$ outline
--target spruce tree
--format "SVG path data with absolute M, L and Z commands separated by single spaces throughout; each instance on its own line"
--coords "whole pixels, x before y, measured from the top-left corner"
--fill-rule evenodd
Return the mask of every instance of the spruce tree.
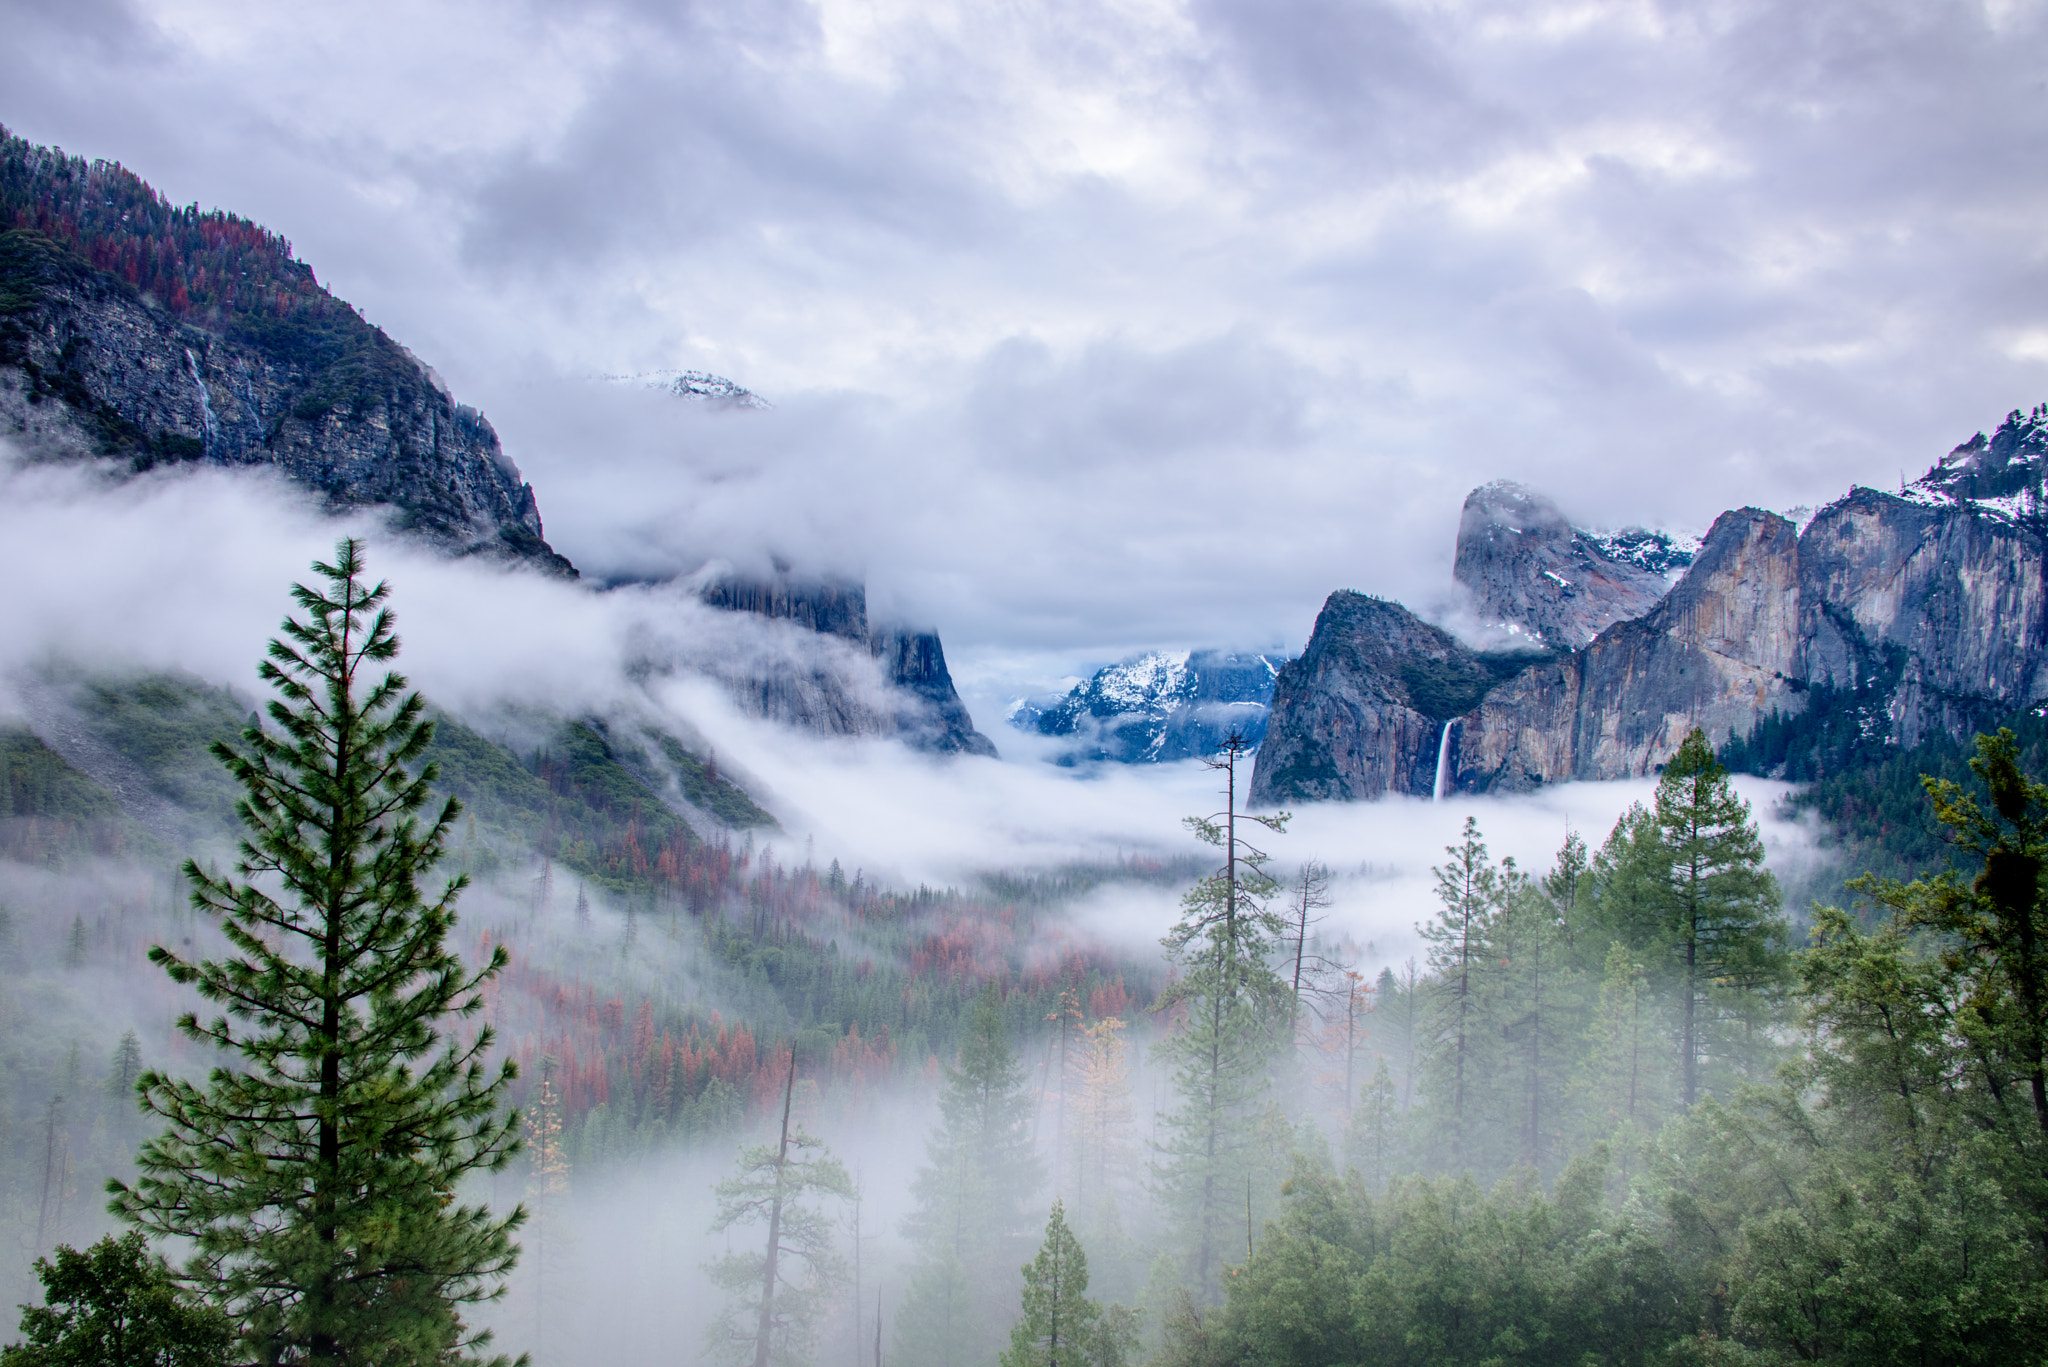
M 956 1066 L 948 1069 L 940 1098 L 941 1123 L 929 1140 L 927 1162 L 912 1181 L 916 1207 L 903 1226 L 917 1252 L 910 1285 L 898 1315 L 894 1362 L 904 1367 L 980 1367 L 994 1362 L 1002 1344 L 1002 1327 L 1015 1294 L 1018 1261 L 1029 1245 L 1026 1205 L 1043 1180 L 1029 1137 L 1033 1100 L 1026 1086 L 1026 1070 L 1010 1046 L 995 985 L 989 983 L 974 1004 Z
M 1764 865 L 1764 850 L 1747 802 L 1733 791 L 1728 771 L 1719 764 L 1703 731 L 1693 730 L 1667 765 L 1655 797 L 1655 826 L 1667 875 L 1661 894 L 1667 909 L 1667 936 L 1679 974 L 1680 1089 L 1683 1105 L 1692 1106 L 1701 1092 L 1700 1061 L 1711 1050 L 1722 1059 L 1756 1050 L 1759 996 L 1782 984 L 1787 972 L 1786 931 L 1777 884 Z M 1731 1031 L 1715 1029 L 1724 1015 L 1746 1028 L 1739 1043 Z
M 1264 869 L 1270 857 L 1238 833 L 1245 825 L 1283 831 L 1287 815 L 1257 816 L 1236 811 L 1234 765 L 1249 747 L 1234 733 L 1210 766 L 1226 774 L 1227 808 L 1211 817 L 1191 817 L 1186 823 L 1200 839 L 1225 851 L 1223 869 L 1196 884 L 1182 899 L 1182 917 L 1161 941 L 1178 975 L 1159 996 L 1159 1007 L 1177 1012 L 1175 1031 L 1154 1048 L 1170 1069 L 1179 1104 L 1163 1120 L 1154 1180 L 1177 1230 L 1194 1294 L 1213 1298 L 1223 1256 L 1232 1245 L 1229 1233 L 1241 1224 L 1246 1182 L 1256 1165 L 1253 1150 L 1275 1062 L 1285 1046 L 1292 993 L 1273 965 L 1283 954 L 1287 923 L 1268 906 L 1279 885 Z
M 1022 1269 L 1024 1283 L 1021 1314 L 1012 1330 L 1009 1349 L 1000 1356 L 1001 1367 L 1087 1367 L 1097 1361 L 1102 1315 L 1100 1306 L 1086 1296 L 1089 1281 L 1086 1255 L 1065 1222 L 1063 1204 L 1055 1200 L 1042 1244 L 1034 1260 Z
M 1475 819 L 1467 816 L 1458 844 L 1446 847 L 1447 863 L 1433 867 L 1440 906 L 1436 917 L 1416 929 L 1428 946 L 1430 1000 L 1425 1050 L 1426 1096 L 1436 1129 L 1437 1155 L 1455 1173 L 1473 1162 L 1477 1124 L 1484 1107 L 1479 1096 L 1496 1053 L 1486 997 L 1494 967 L 1494 939 L 1515 874 L 1511 859 L 1494 866 Z
M 267 1364 L 419 1364 L 457 1361 L 489 1339 L 463 1325 L 461 1307 L 496 1297 L 518 1251 L 511 1237 L 524 1212 L 498 1216 L 457 1196 L 466 1175 L 501 1169 L 517 1146 L 518 1118 L 501 1105 L 513 1065 L 486 1068 L 494 1032 L 467 1024 L 483 1007 L 482 987 L 506 963 L 502 948 L 474 972 L 449 947 L 461 877 L 426 898 L 419 887 L 441 856 L 460 805 L 450 798 L 424 823 L 436 769 L 421 762 L 434 729 L 400 674 L 371 675 L 399 652 L 386 584 L 366 585 L 360 542 L 341 541 L 322 588 L 294 587 L 299 614 L 287 618 L 258 672 L 278 695 L 237 747 L 214 747 L 244 791 L 236 807 L 246 832 L 231 874 L 184 864 L 194 906 L 217 919 L 227 954 L 193 961 L 159 944 L 149 957 L 223 1011 L 210 1021 L 188 1012 L 177 1023 L 188 1037 L 226 1057 L 203 1084 L 149 1070 L 138 1079 L 144 1107 L 168 1125 L 140 1151 L 136 1185 L 112 1184 L 112 1210 L 145 1231 L 191 1241 L 185 1277 L 242 1323 L 247 1349 Z

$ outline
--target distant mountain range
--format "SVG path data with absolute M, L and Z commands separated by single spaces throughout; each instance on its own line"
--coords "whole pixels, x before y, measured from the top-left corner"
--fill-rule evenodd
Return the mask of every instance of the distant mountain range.
M 1072 741 L 1058 761 L 1065 764 L 1100 761 L 1128 763 L 1170 762 L 1214 753 L 1225 738 L 1234 732 L 1256 745 L 1264 737 L 1274 684 L 1285 655 L 1208 649 L 1195 651 L 1151 652 L 1103 668 L 1062 697 L 1016 703 L 1007 720 L 1016 729 Z

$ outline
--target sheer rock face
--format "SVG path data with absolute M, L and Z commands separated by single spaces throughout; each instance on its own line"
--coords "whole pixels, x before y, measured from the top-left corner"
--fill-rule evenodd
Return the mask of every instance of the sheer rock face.
M 1395 603 L 1341 590 L 1327 599 L 1303 656 L 1280 667 L 1265 739 L 1257 757 L 1249 799 L 1257 806 L 1291 801 L 1372 798 L 1389 792 L 1423 794 L 1431 792 L 1443 724 L 1465 712 L 1503 676 L 1528 667 L 1535 656 L 1484 656 Z
M 1455 786 L 1461 790 L 1518 789 L 1553 780 L 1640 777 L 1665 760 L 1693 727 L 1703 727 L 1718 743 L 1774 709 L 1793 713 L 1803 707 L 1801 606 L 1798 539 L 1793 524 L 1775 514 L 1747 507 L 1721 516 L 1681 582 L 1644 617 L 1610 626 L 1585 649 L 1506 683 L 1459 723 L 1453 734 Z
M 829 735 L 897 736 L 920 751 L 996 756 L 996 748 L 975 726 L 951 679 L 938 633 L 869 621 L 864 586 L 854 581 L 800 579 L 781 572 L 766 580 L 732 575 L 704 586 L 702 599 L 712 606 L 754 614 L 801 629 L 779 642 L 784 649 L 723 673 L 724 681 L 746 713 Z
M 1859 488 L 1818 515 L 1799 541 L 1807 645 L 1801 672 L 1812 683 L 1838 688 L 1873 686 L 1889 691 L 1890 741 L 1910 747 L 1931 733 L 1962 735 L 2048 696 L 2048 596 L 2041 531 L 2028 516 L 2013 516 L 1965 498 L 1947 500 L 1928 493 L 1924 482 L 1905 497 Z
M 176 318 L 122 283 L 55 247 L 16 236 L 7 265 L 13 306 L 0 322 L 0 432 L 35 457 L 117 456 L 140 468 L 179 462 L 272 467 L 337 507 L 389 506 L 405 528 L 426 534 L 459 552 L 509 556 L 573 577 L 575 570 L 546 543 L 536 500 L 482 415 L 454 402 L 431 371 L 380 334 L 344 382 L 331 370 L 237 342 Z
M 1861 487 L 1819 512 L 1802 532 L 1779 515 L 1750 507 L 1722 515 L 1678 585 L 1640 617 L 1612 623 L 1583 648 L 1537 660 L 1455 713 L 1414 707 L 1390 683 L 1414 662 L 1449 656 L 1423 624 L 1377 635 L 1377 652 L 1343 644 L 1338 634 L 1357 631 L 1325 610 L 1298 674 L 1282 673 L 1254 794 L 1266 800 L 1429 793 L 1440 732 L 1424 722 L 1452 718 L 1449 779 L 1459 791 L 1520 790 L 1551 782 L 1639 777 L 1655 771 L 1695 726 L 1719 746 L 1773 713 L 1796 714 L 1831 692 L 1858 690 L 1875 699 L 1889 726 L 1882 739 L 1907 748 L 1936 733 L 1959 737 L 2048 698 L 2048 562 L 2037 471 L 2015 470 L 2027 451 L 1998 463 L 1996 491 L 1974 496 L 1975 467 L 2005 454 L 1980 437 L 1901 496 Z M 1380 604 L 1381 616 L 1413 619 L 1392 604 Z
M 1465 502 L 1457 542 L 1454 578 L 1471 592 L 1481 620 L 1527 634 L 1540 644 L 1571 650 L 1586 644 L 1611 624 L 1643 615 L 1662 597 L 1670 586 L 1664 575 L 1610 556 L 1593 538 L 1574 528 L 1549 498 L 1504 480 L 1474 489 Z

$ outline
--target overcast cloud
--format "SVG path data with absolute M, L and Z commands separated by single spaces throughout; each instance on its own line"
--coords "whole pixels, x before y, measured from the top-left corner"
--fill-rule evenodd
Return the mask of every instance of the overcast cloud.
M 1726 506 L 1812 503 L 1916 473 L 1973 431 L 2048 396 L 2042 221 L 2048 221 L 2042 5 L 1931 0 L 1694 4 L 1133 0 L 1043 4 L 338 2 L 287 6 L 10 0 L 3 121 L 25 137 L 131 165 L 176 200 L 229 207 L 286 234 L 327 281 L 483 407 L 534 482 L 555 544 L 595 574 L 638 573 L 766 552 L 866 572 L 879 602 L 938 625 L 963 676 L 989 691 L 1149 644 L 1300 644 L 1325 593 L 1354 586 L 1426 606 L 1443 598 L 1459 502 L 1474 483 L 1510 476 L 1551 491 L 1582 521 L 1704 526 Z M 707 413 L 587 376 L 664 368 L 715 370 L 773 399 L 773 413 Z

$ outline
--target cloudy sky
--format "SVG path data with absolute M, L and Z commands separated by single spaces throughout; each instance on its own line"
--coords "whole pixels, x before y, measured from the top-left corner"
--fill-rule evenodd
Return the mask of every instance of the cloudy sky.
M 1054 0 L 1017 4 L 887 0 L 227 5 L 197 0 L 3 0 L 8 47 L 0 120 L 29 139 L 124 162 L 176 200 L 232 209 L 284 233 L 327 282 L 482 406 L 533 481 L 557 547 L 600 574 L 765 550 L 866 572 L 879 599 L 941 627 L 958 669 L 990 689 L 1152 644 L 1300 644 L 1324 594 L 1341 586 L 1442 603 L 1460 499 L 1474 483 L 1509 476 L 1548 490 L 1584 522 L 1704 527 L 1723 507 L 1825 502 L 1856 482 L 1892 485 L 2009 410 L 2048 399 L 2048 99 L 2043 6 L 2018 0 L 1496 4 L 1481 0 Z M 711 413 L 589 377 L 667 368 L 714 370 L 773 399 L 773 413 Z

